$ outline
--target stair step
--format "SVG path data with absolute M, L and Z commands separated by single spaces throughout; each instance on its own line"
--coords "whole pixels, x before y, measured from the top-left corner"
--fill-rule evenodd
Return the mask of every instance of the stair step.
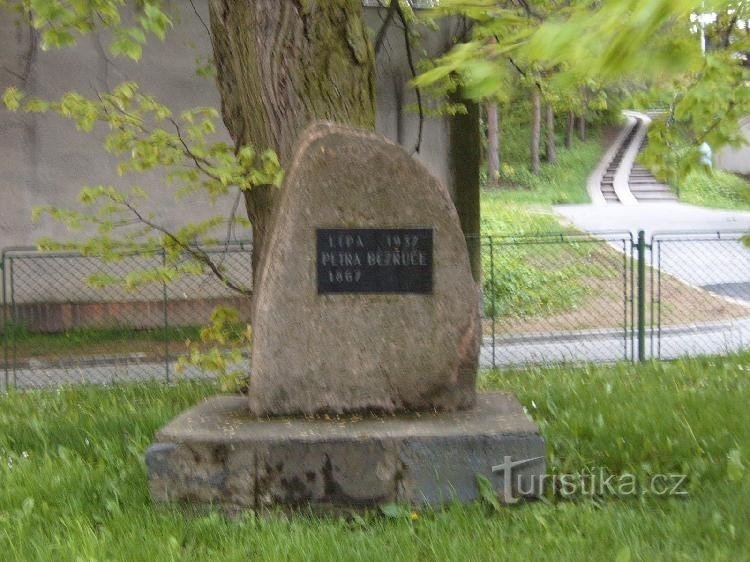
M 645 190 L 639 191 L 631 190 L 632 194 L 637 197 L 644 196 L 660 196 L 658 195 L 670 196 L 673 194 L 666 190 Z
M 672 194 L 638 194 L 635 199 L 642 200 L 648 200 L 652 201 L 656 200 L 667 201 L 676 201 L 677 197 Z
M 649 184 L 630 185 L 631 192 L 632 191 L 670 191 L 668 187 L 662 184 L 654 183 Z

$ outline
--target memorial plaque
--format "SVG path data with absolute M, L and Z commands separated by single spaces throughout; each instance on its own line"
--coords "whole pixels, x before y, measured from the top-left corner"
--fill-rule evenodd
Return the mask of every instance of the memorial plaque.
M 317 229 L 317 274 L 319 294 L 342 293 L 409 293 L 432 294 L 433 230 L 428 228 L 358 228 L 350 229 L 336 228 L 332 229 Z

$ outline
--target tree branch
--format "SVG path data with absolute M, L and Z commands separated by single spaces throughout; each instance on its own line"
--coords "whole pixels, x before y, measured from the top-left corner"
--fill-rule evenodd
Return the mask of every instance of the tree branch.
M 211 31 L 198 11 L 195 5 L 193 0 L 189 0 L 191 6 L 195 14 L 206 31 L 210 40 L 213 44 L 213 37 Z
M 183 148 L 183 153 L 194 162 L 197 168 L 216 181 L 221 181 L 219 177 L 207 170 L 204 166 L 212 166 L 211 162 L 202 157 L 200 157 L 194 154 L 187 144 L 182 135 L 181 128 L 178 122 L 170 117 L 168 119 L 174 126 L 179 140 Z
M 126 200 L 122 200 L 121 203 L 130 210 L 139 221 L 154 230 L 163 234 L 194 259 L 205 266 L 227 287 L 246 296 L 251 297 L 253 293 L 250 289 L 236 284 L 214 263 L 206 252 L 199 247 L 184 242 L 171 232 L 165 228 L 144 217 L 135 207 Z
M 409 26 L 402 8 L 397 0 L 392 0 L 391 6 L 395 6 L 396 12 L 404 26 L 404 36 L 407 59 L 412 77 L 416 79 L 417 73 L 413 56 Z M 421 148 L 424 121 L 425 117 L 423 104 L 420 87 L 414 87 L 417 100 L 419 116 L 418 138 L 412 153 L 419 153 Z
M 389 27 L 398 8 L 398 4 L 399 0 L 391 0 L 390 4 L 389 4 L 386 16 L 376 36 L 374 47 L 376 57 L 382 46 L 388 27 Z

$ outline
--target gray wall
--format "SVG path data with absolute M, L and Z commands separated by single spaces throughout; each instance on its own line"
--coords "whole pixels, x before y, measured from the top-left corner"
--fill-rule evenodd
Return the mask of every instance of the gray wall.
M 100 129 L 91 134 L 77 131 L 73 123 L 53 115 L 27 115 L 9 112 L 3 108 L 0 112 L 0 186 L 0 247 L 34 244 L 43 235 L 61 239 L 71 236 L 64 227 L 47 220 L 35 225 L 30 222 L 31 208 L 42 205 L 71 206 L 83 185 L 112 184 L 123 188 L 135 184 L 144 185 L 151 195 L 151 208 L 165 225 L 173 226 L 186 219 L 195 220 L 226 211 L 229 202 L 223 201 L 213 210 L 202 199 L 199 205 L 189 199 L 176 205 L 171 190 L 160 173 L 138 174 L 121 178 L 115 172 L 116 159 L 103 149 L 102 143 L 106 130 Z M 18 26 L 6 12 L 0 22 L 0 90 L 15 84 L 29 94 L 47 98 L 57 98 L 66 91 L 75 90 L 90 96 L 126 80 L 135 80 L 147 91 L 177 110 L 199 105 L 218 106 L 218 95 L 212 80 L 195 76 L 195 56 L 211 52 L 208 37 L 192 10 L 178 8 L 175 25 L 163 44 L 154 38 L 145 48 L 142 62 L 137 64 L 121 58 L 113 59 L 107 53 L 108 39 L 97 34 L 82 38 L 75 48 L 45 52 L 33 48 L 29 28 Z M 189 3 L 181 1 L 177 5 L 189 7 Z
M 451 133 L 451 119 L 446 117 L 427 118 L 423 121 L 422 138 L 419 153 L 415 152 L 419 135 L 419 115 L 415 110 L 417 99 L 415 90 L 409 83 L 413 76 L 406 53 L 404 34 L 398 23 L 389 27 L 376 61 L 376 94 L 377 98 L 376 131 L 397 142 L 427 167 L 453 191 L 456 180 L 452 171 L 449 152 Z M 448 51 L 466 32 L 466 26 L 460 18 L 444 18 L 436 29 L 418 28 L 421 35 L 419 45 L 412 49 L 417 66 L 422 57 L 435 57 Z M 386 9 L 365 8 L 365 21 L 372 30 L 379 30 L 386 13 Z M 428 114 L 437 107 L 435 101 L 423 95 L 423 103 Z
M 726 147 L 718 151 L 715 158 L 716 167 L 725 170 L 750 175 L 750 117 L 746 117 L 740 121 L 741 130 L 745 139 L 745 145 L 738 148 Z

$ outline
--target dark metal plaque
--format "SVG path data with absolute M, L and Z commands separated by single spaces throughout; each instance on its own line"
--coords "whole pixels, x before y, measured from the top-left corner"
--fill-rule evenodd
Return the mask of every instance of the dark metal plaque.
M 317 229 L 317 285 L 319 294 L 342 293 L 408 293 L 431 294 L 433 285 L 433 230 L 429 228 L 358 228 L 348 229 L 338 228 L 326 229 Z

